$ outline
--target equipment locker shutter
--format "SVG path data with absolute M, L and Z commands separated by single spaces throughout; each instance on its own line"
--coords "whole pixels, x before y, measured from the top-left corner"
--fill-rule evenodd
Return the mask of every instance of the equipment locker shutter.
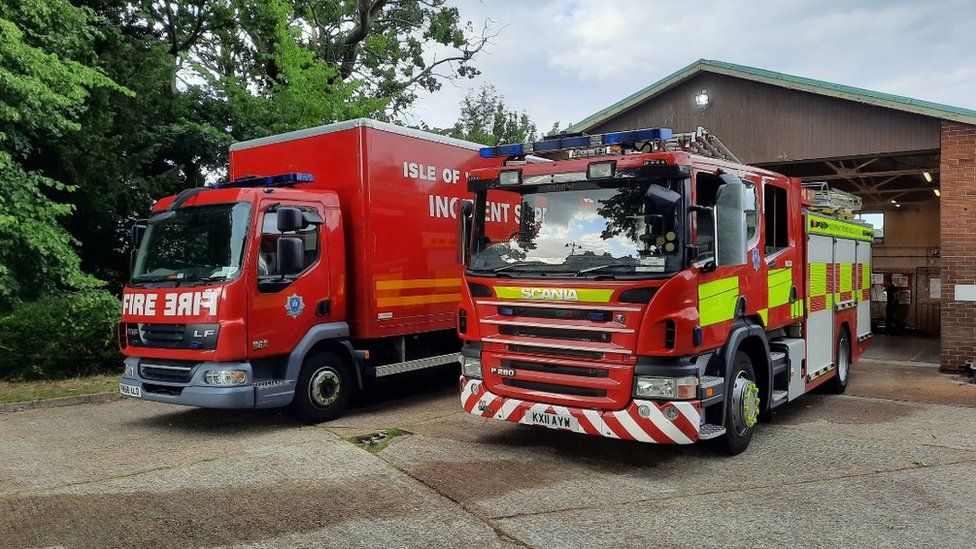
M 834 295 L 836 284 L 834 277 L 833 260 L 834 249 L 832 236 L 809 235 L 808 239 L 807 322 L 807 376 L 814 375 L 829 367 L 833 360 Z
M 871 306 L 870 299 L 871 277 L 871 242 L 863 241 L 857 241 L 856 257 L 857 261 L 855 272 L 855 292 L 858 300 L 856 326 L 856 337 L 860 339 L 871 334 Z

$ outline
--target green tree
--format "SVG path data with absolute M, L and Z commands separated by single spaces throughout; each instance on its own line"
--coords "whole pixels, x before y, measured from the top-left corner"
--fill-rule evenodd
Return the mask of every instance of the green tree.
M 450 136 L 488 145 L 496 145 L 502 143 L 520 143 L 535 140 L 538 130 L 525 111 L 518 112 L 508 107 L 503 96 L 491 85 L 483 85 L 479 90 L 470 90 L 462 102 L 459 120 L 446 133 Z
M 62 288 L 84 288 L 98 285 L 97 279 L 84 273 L 74 246 L 76 242 L 59 223 L 74 210 L 71 204 L 53 199 L 52 195 L 64 195 L 75 189 L 71 184 L 48 177 L 42 144 L 55 140 L 70 140 L 80 129 L 79 120 L 91 91 L 97 89 L 111 90 L 117 95 L 126 90 L 92 67 L 92 42 L 96 36 L 90 10 L 73 6 L 65 0 L 2 0 L 0 4 L 0 310 L 9 310 L 13 304 Z
M 134 219 L 145 215 L 153 199 L 224 177 L 227 147 L 231 142 L 363 116 L 395 120 L 421 91 L 437 89 L 444 79 L 464 78 L 477 74 L 471 63 L 488 38 L 441 0 L 358 1 L 314 0 L 90 0 L 86 3 L 100 16 L 93 47 L 98 69 L 136 94 L 126 97 L 107 89 L 93 89 L 77 122 L 86 129 L 69 140 L 54 140 L 46 145 L 47 173 L 55 180 L 76 185 L 79 190 L 63 198 L 78 206 L 65 223 L 81 244 L 82 268 L 119 286 L 126 276 L 125 234 Z M 438 56 L 429 55 L 431 45 L 438 47 Z

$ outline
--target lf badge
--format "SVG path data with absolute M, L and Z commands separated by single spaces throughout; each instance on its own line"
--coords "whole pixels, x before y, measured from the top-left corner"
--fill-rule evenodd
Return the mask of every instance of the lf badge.
M 303 298 L 297 294 L 293 294 L 287 297 L 285 305 L 286 314 L 296 319 L 304 310 L 304 305 Z

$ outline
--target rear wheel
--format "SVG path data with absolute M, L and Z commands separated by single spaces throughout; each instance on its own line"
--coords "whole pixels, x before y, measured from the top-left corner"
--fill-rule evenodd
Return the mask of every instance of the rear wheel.
M 306 358 L 299 376 L 291 409 L 304 421 L 313 424 L 336 419 L 342 414 L 350 399 L 353 389 L 353 373 L 348 363 L 336 354 L 328 352 L 317 352 Z
M 725 398 L 726 411 L 725 416 L 725 434 L 712 440 L 717 449 L 729 455 L 736 455 L 744 451 L 750 443 L 758 417 L 760 409 L 759 389 L 755 381 L 755 376 L 751 360 L 746 353 L 739 351 L 735 356 L 728 380 Z
M 846 330 L 842 330 L 840 336 L 838 337 L 836 351 L 836 374 L 830 381 L 826 383 L 826 387 L 829 392 L 835 394 L 841 394 L 845 392 L 849 381 L 851 361 L 851 347 L 850 338 Z

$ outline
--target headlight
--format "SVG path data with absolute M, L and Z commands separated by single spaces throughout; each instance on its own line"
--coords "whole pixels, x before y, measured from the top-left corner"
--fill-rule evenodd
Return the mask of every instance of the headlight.
M 698 378 L 694 376 L 677 377 L 668 377 L 636 376 L 633 393 L 635 397 L 652 398 L 685 399 L 695 399 L 698 382 Z
M 462 375 L 467 378 L 478 379 L 482 379 L 481 362 L 480 358 L 476 358 L 466 357 L 462 355 L 460 360 Z
M 246 380 L 246 372 L 243 370 L 213 370 L 205 372 L 205 383 L 213 385 L 236 385 L 243 384 Z
M 136 378 L 135 369 L 135 365 L 131 364 L 124 364 L 123 377 L 132 378 Z

